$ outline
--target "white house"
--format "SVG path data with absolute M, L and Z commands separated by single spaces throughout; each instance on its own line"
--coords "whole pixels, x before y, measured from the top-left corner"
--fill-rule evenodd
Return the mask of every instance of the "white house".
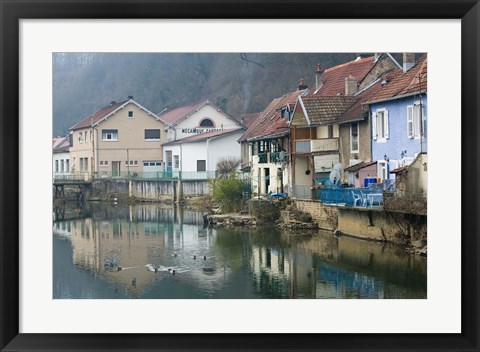
M 53 138 L 52 142 L 53 160 L 53 174 L 54 178 L 57 177 L 61 177 L 70 174 L 70 160 L 69 147 L 70 145 L 68 137 L 56 137 L 58 138 Z
M 175 173 L 182 172 L 182 178 L 189 177 L 201 178 L 213 177 L 218 159 L 231 157 L 240 159 L 240 147 L 236 141 L 242 132 L 242 124 L 212 104 L 207 100 L 184 106 L 164 110 L 157 115 L 167 125 L 167 141 L 163 146 L 165 166 L 165 171 Z
M 168 142 L 163 145 L 164 154 L 164 158 L 167 162 L 166 171 L 171 172 L 175 175 L 181 172 L 181 178 L 185 179 L 188 178 L 202 179 L 215 177 L 216 166 L 218 161 L 223 158 L 231 158 L 240 159 L 240 146 L 237 141 L 244 131 L 240 128 L 235 129 L 202 133 L 196 134 L 192 136 Z
M 165 109 L 158 114 L 158 117 L 167 124 L 167 141 L 177 140 L 196 135 L 200 133 L 217 132 L 225 130 L 230 130 L 237 129 L 242 127 L 241 123 L 234 119 L 217 107 L 206 100 L 200 102 L 184 106 L 177 107 L 170 109 Z

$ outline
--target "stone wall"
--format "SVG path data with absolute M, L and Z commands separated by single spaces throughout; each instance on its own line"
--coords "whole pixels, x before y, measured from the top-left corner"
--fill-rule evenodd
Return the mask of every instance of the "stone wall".
M 337 216 L 338 208 L 333 206 L 324 205 L 320 201 L 310 200 L 296 200 L 295 204 L 298 210 L 308 213 L 312 216 L 312 218 L 318 225 L 320 229 L 330 230 L 332 231 L 337 228 Z
M 407 214 L 401 213 L 387 212 L 380 210 L 344 208 L 338 207 L 338 228 L 342 234 L 371 240 L 384 241 L 400 244 L 405 244 L 412 243 L 418 240 L 427 238 L 427 217 L 418 215 Z
M 427 217 L 422 215 L 418 215 L 395 212 L 386 212 L 382 210 L 361 208 L 343 207 L 325 205 L 318 201 L 312 200 L 296 200 L 295 204 L 298 210 L 309 213 L 314 221 L 318 224 L 319 228 L 332 231 L 338 229 L 342 234 L 369 240 L 384 241 L 405 245 L 411 244 L 419 240 L 427 240 Z
M 123 197 L 131 197 L 144 200 L 156 201 L 173 200 L 182 199 L 184 195 L 188 197 L 199 196 L 204 196 L 209 194 L 210 190 L 210 186 L 207 180 L 189 180 L 185 181 L 171 180 L 143 180 L 111 179 L 100 179 L 92 182 L 92 190 L 88 197 L 90 199 L 104 199 L 113 194 L 117 194 Z

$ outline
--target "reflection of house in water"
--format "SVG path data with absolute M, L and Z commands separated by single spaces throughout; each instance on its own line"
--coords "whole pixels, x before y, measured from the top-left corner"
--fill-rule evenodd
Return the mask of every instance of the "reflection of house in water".
M 254 277 L 255 288 L 261 292 L 269 295 L 277 293 L 281 296 L 276 298 L 287 297 L 296 298 L 305 297 L 311 297 L 312 287 L 314 287 L 313 276 L 314 271 L 313 268 L 312 256 L 306 253 L 300 253 L 280 248 L 276 249 L 260 246 L 252 246 L 251 265 Z
M 122 208 L 104 209 L 98 212 L 92 211 L 93 218 L 86 218 L 54 223 L 54 235 L 70 238 L 73 252 L 73 263 L 118 285 L 129 288 L 134 292 L 141 290 L 163 275 L 170 275 L 165 268 L 170 267 L 175 268 L 173 253 L 177 251 L 187 251 L 198 247 L 198 238 L 204 235 L 198 225 L 203 223 L 203 219 L 199 213 L 185 211 L 182 217 L 180 210 L 152 205 L 138 205 Z M 146 264 L 152 264 L 161 268 L 158 273 L 148 270 Z M 131 284 L 134 276 L 134 285 Z M 188 220 L 189 224 L 183 222 Z
M 408 291 L 414 298 L 425 298 L 426 286 L 425 278 L 426 274 L 423 264 L 424 258 L 407 255 L 398 255 L 397 248 L 353 239 L 345 237 L 335 238 L 330 234 L 324 235 L 318 234 L 312 237 L 308 236 L 295 237 L 288 243 L 284 240 L 281 247 L 274 249 L 259 245 L 252 245 L 250 265 L 253 272 L 255 289 L 267 297 L 277 294 L 277 298 L 392 298 L 405 297 Z

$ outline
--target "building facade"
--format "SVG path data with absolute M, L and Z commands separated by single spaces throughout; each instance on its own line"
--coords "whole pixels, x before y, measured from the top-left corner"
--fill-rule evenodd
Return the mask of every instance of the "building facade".
M 131 175 L 147 176 L 163 170 L 164 166 L 163 159 L 162 145 L 166 140 L 165 130 L 167 125 L 153 113 L 133 100 L 133 96 L 128 99 L 120 103 L 114 102 L 82 120 L 70 128 L 70 139 L 71 143 L 70 152 L 70 163 L 72 172 L 85 174 L 86 176 L 107 177 L 117 177 Z

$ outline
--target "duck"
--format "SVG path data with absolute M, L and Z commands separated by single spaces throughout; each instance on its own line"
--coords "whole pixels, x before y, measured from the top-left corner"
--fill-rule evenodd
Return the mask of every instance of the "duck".
M 204 261 L 208 260 L 207 259 L 206 255 L 204 255 L 203 258 Z

